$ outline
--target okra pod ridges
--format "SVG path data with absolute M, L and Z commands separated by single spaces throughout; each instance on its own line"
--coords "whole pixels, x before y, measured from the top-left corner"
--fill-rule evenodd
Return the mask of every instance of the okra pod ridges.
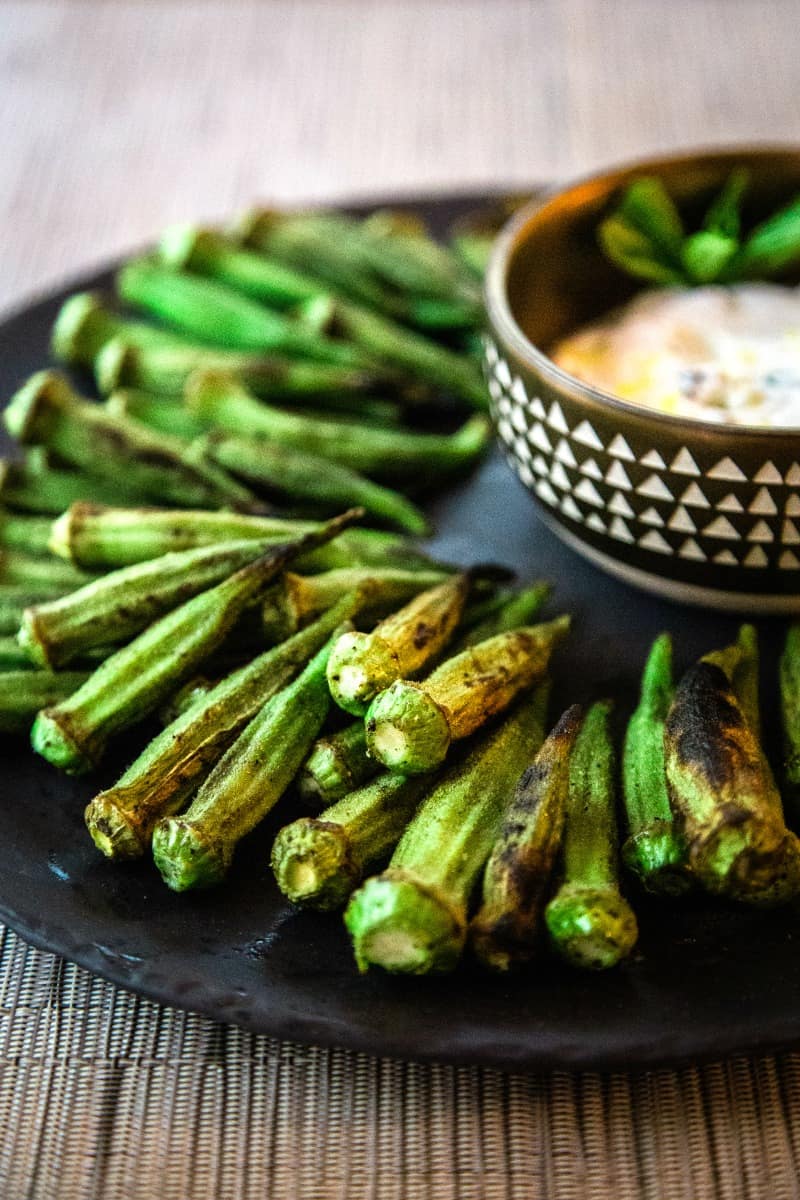
M 411 817 L 427 781 L 384 773 L 366 786 L 350 792 L 339 802 L 322 812 L 318 818 L 301 818 L 280 831 L 273 846 L 271 864 L 279 888 L 292 902 L 324 910 L 341 908 L 359 882 L 365 867 L 382 858 L 393 848 Z
M 618 880 L 614 796 L 615 757 L 609 729 L 610 702 L 599 702 L 590 707 L 574 747 L 570 764 L 564 848 L 564 877 L 561 886 L 546 908 L 545 917 L 552 947 L 573 966 L 589 969 L 606 969 L 614 966 L 630 953 L 637 939 L 638 931 L 635 916 L 620 892 Z
M 628 836 L 622 847 L 622 859 L 628 869 L 637 877 L 644 888 L 656 894 L 679 895 L 691 887 L 691 878 L 688 869 L 686 844 L 671 810 L 667 787 L 664 748 L 664 727 L 674 693 L 672 674 L 672 640 L 666 632 L 655 639 L 643 672 L 640 701 L 628 724 L 624 743 L 622 775 L 624 804 L 628 823 Z
M 471 583 L 471 575 L 463 572 L 422 593 L 382 622 L 370 633 L 353 632 L 342 637 L 333 650 L 328 666 L 328 680 L 333 698 L 340 707 L 356 716 L 365 714 L 372 700 L 395 680 L 420 673 L 450 640 L 461 618 Z
M 28 608 L 24 613 L 19 633 L 20 644 L 34 662 L 53 667 L 63 664 L 88 648 L 106 643 L 122 643 L 169 610 L 217 583 L 273 548 L 270 544 L 247 538 L 166 555 L 108 573 L 61 598 Z
M 330 702 L 325 683 L 325 667 L 331 643 L 326 643 L 295 681 L 271 698 L 245 728 L 202 785 L 189 808 L 179 817 L 168 817 L 158 823 L 153 832 L 153 858 L 167 885 L 177 891 L 217 884 L 228 871 L 237 843 L 261 822 L 288 787 L 326 717 Z
M 129 644 L 105 661 L 76 694 L 62 704 L 42 711 L 35 721 L 31 736 L 34 749 L 54 765 L 75 773 L 90 769 L 102 755 L 109 738 L 148 715 L 220 646 L 245 608 L 257 601 L 273 578 L 303 552 L 334 537 L 351 522 L 363 515 L 360 510 L 351 510 L 314 532 L 271 551 L 156 621 Z
M 366 881 L 352 896 L 344 916 L 360 971 L 376 964 L 389 971 L 418 974 L 451 970 L 461 955 L 466 935 L 468 903 L 476 880 L 495 841 L 509 796 L 529 759 L 532 747 L 541 744 L 548 690 L 544 685 L 522 699 L 512 714 L 478 740 L 469 753 L 449 768 L 424 796 L 394 852 L 387 871 Z
M 361 786 L 380 770 L 380 765 L 367 754 L 366 733 L 363 722 L 358 720 L 339 731 L 320 738 L 314 745 L 298 779 L 298 787 L 301 795 L 308 804 L 319 808 L 338 800 Z
M 29 516 L 0 510 L 0 547 L 23 551 L 32 555 L 47 555 L 49 547 L 48 545 L 51 521 L 46 517 Z
M 569 777 L 569 761 L 582 721 L 582 711 L 577 705 L 565 712 L 539 750 L 531 765 L 520 778 L 484 871 L 481 907 L 470 923 L 469 934 L 472 950 L 479 962 L 490 969 L 502 972 L 518 969 L 532 959 L 537 949 L 544 908 L 544 897 L 560 847 L 564 825 Z
M 749 680 L 754 647 L 748 629 L 733 646 L 706 656 L 687 672 L 678 686 L 665 726 L 665 756 L 670 799 L 687 841 L 690 868 L 707 890 L 754 905 L 769 906 L 784 902 L 800 892 L 800 842 L 785 826 L 780 795 L 745 706 L 753 703 Z M 742 665 L 747 685 L 742 689 Z
M 221 680 L 193 705 L 179 714 L 140 754 L 115 784 L 97 795 L 85 810 L 86 825 L 97 847 L 110 858 L 140 857 L 149 845 L 153 827 L 158 820 L 177 811 L 200 784 L 247 723 L 274 694 L 289 683 L 341 625 L 357 613 L 360 601 L 356 593 L 343 598 L 311 625 L 282 644 L 267 651 Z
M 87 672 L 55 672 L 30 670 L 5 671 L 0 674 L 0 733 L 27 734 L 36 715 L 42 708 L 61 702 L 79 689 L 88 677 Z
M 511 630 L 471 647 L 443 663 L 422 683 L 399 679 L 375 697 L 366 713 L 365 720 L 369 753 L 389 769 L 411 774 L 432 770 L 444 760 L 451 742 L 468 736 L 495 715 L 505 710 L 522 690 L 539 681 L 547 670 L 553 649 L 569 630 L 570 620 L 564 616 L 548 623 Z

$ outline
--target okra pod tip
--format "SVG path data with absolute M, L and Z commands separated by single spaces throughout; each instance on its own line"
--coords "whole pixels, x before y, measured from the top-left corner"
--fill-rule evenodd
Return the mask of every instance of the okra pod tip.
M 361 876 L 361 867 L 352 858 L 350 843 L 345 830 L 338 824 L 314 818 L 302 818 L 281 829 L 276 838 L 271 855 L 271 866 L 281 892 L 293 902 L 301 905 L 311 897 L 316 909 L 327 910 L 339 908 L 344 904 Z

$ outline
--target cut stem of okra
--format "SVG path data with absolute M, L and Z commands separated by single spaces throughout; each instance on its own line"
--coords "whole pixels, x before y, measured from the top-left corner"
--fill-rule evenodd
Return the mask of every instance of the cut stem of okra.
M 324 736 L 315 742 L 298 778 L 298 789 L 305 802 L 315 810 L 331 804 L 359 788 L 380 771 L 380 764 L 368 755 L 364 722 L 358 720 L 338 731 Z

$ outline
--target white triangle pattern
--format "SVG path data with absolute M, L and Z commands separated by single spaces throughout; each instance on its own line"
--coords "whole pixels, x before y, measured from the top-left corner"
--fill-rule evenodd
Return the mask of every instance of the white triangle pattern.
M 628 443 L 622 434 L 617 434 L 609 445 L 607 452 L 614 457 L 631 462 L 635 462 L 636 458 Z
M 565 435 L 569 434 L 569 427 L 566 421 L 561 405 L 557 402 L 553 402 L 550 408 L 547 418 L 547 422 L 550 427 L 560 433 Z
M 632 490 L 633 485 L 621 461 L 617 459 L 611 465 L 605 475 L 605 481 L 610 485 L 616 488 L 621 488 L 627 490 Z
M 743 505 L 733 492 L 728 492 L 721 500 L 715 504 L 715 509 L 719 511 L 728 512 L 739 513 L 743 511 Z
M 795 570 L 800 569 L 800 561 L 792 551 L 787 550 L 782 553 L 779 559 L 778 564 L 779 568 L 785 570 Z
M 604 451 L 604 445 L 591 425 L 588 420 L 584 420 L 576 428 L 571 435 L 574 440 L 587 447 L 596 451 Z
M 782 475 L 773 462 L 767 460 L 753 477 L 753 482 L 760 484 L 765 484 L 782 485 L 783 481 Z
M 725 565 L 738 566 L 738 561 L 736 557 L 730 549 L 726 549 L 717 553 L 713 558 L 713 563 L 720 565 Z
M 595 459 L 591 457 L 580 464 L 579 471 L 583 474 L 597 480 L 602 480 L 603 474 Z
M 650 506 L 638 515 L 638 520 L 642 523 L 658 528 L 663 528 L 664 524 L 664 520 L 654 507 Z
M 762 568 L 768 566 L 768 557 L 761 546 L 757 545 L 752 547 L 746 556 L 743 561 L 743 566 L 749 568 Z
M 690 451 L 684 446 L 676 455 L 670 466 L 671 473 L 693 476 L 700 476 L 702 473 Z
M 800 533 L 793 521 L 786 519 L 783 523 L 782 527 L 781 540 L 783 544 L 790 545 L 795 545 L 800 544 Z
M 769 490 L 765 487 L 761 487 L 758 493 L 748 507 L 748 513 L 756 515 L 773 515 L 777 513 L 778 508 Z
M 662 456 L 656 449 L 652 449 L 640 459 L 642 465 L 651 469 L 660 470 L 666 470 L 666 464 Z
M 563 437 L 558 443 L 555 450 L 555 456 L 561 463 L 572 468 L 577 468 L 578 464 L 569 442 Z
M 746 482 L 747 477 L 741 469 L 731 458 L 726 456 L 715 464 L 707 473 L 709 478 L 729 481 L 742 482 Z

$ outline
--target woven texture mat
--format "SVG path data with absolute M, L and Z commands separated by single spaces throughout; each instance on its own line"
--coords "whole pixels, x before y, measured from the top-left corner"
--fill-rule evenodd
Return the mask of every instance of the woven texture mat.
M 800 1053 L 643 1074 L 511 1075 L 485 1069 L 413 1064 L 278 1042 L 157 1005 L 109 985 L 73 965 L 29 947 L 5 930 L 0 941 L 0 1192 L 1 1200 L 283 1200 L 291 1198 L 506 1200 L 625 1200 L 629 1198 L 787 1200 L 800 1196 Z

